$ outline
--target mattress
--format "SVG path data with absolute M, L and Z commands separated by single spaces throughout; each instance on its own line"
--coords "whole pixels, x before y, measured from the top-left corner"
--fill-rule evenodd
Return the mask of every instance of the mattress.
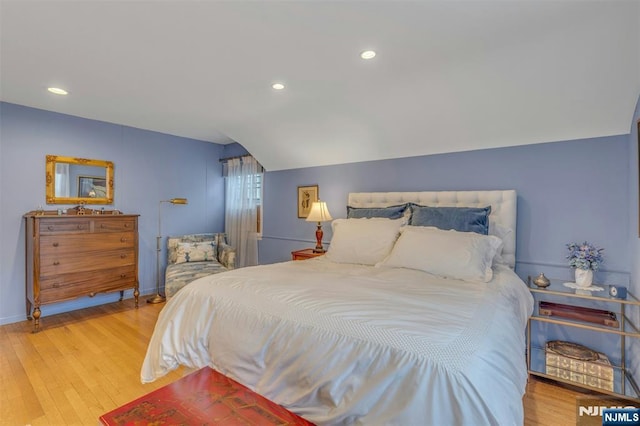
M 525 325 L 534 303 L 525 285 L 509 267 L 496 265 L 493 279 L 487 283 L 468 282 L 440 277 L 416 270 L 333 263 L 321 257 L 310 260 L 243 268 L 199 279 L 185 287 L 169 301 L 159 316 L 141 371 L 141 382 L 151 382 L 181 365 L 191 368 L 210 366 L 273 401 L 317 424 L 411 424 L 510 425 L 523 423 L 522 401 L 527 377 L 525 361 Z

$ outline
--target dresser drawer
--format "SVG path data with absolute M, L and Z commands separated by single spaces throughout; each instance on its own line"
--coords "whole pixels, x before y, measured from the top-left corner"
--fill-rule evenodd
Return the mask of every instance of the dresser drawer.
M 40 302 L 43 303 L 60 300 L 74 298 L 80 295 L 91 295 L 96 293 L 128 288 L 133 288 L 136 283 L 136 270 L 135 266 L 127 266 L 113 269 L 80 273 L 66 274 L 40 280 Z
M 89 252 L 101 252 L 111 250 L 116 250 L 131 247 L 135 247 L 135 242 L 136 236 L 135 232 L 114 232 L 110 233 L 99 234 L 99 239 L 97 234 L 78 234 L 56 235 L 48 235 L 40 237 L 40 251 L 41 257 L 44 256 L 70 254 L 76 254 L 85 255 Z
M 90 231 L 90 219 L 86 218 L 81 218 L 69 220 L 67 219 L 63 220 L 51 218 L 52 219 L 41 219 L 39 223 L 39 233 L 42 235 L 62 233 L 86 233 Z
M 94 232 L 106 232 L 129 231 L 134 231 L 136 228 L 136 221 L 134 218 L 120 219 L 109 218 L 107 219 L 94 219 Z
M 61 274 L 99 270 L 135 264 L 136 257 L 134 248 L 127 248 L 127 249 L 88 253 L 68 253 L 62 254 L 54 253 L 42 254 L 40 261 L 40 277 L 44 277 Z

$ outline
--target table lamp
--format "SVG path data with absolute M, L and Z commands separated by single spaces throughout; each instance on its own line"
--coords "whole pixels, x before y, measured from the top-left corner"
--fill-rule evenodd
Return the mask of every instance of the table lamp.
M 323 234 L 321 222 L 333 220 L 328 210 L 327 206 L 325 202 L 317 201 L 318 202 L 313 202 L 308 217 L 307 215 L 306 221 L 313 222 L 317 222 L 316 239 L 316 246 L 312 252 L 319 253 L 324 253 L 325 251 L 322 245 L 322 240 Z

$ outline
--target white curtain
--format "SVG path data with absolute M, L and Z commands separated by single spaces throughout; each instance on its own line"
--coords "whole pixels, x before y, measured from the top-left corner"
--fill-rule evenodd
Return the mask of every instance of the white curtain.
M 228 243 L 236 249 L 236 263 L 238 267 L 258 265 L 258 235 L 257 222 L 258 208 L 261 196 L 260 192 L 262 168 L 252 156 L 227 160 L 225 219 L 225 225 Z
M 59 163 L 59 162 L 55 164 L 55 197 L 70 197 L 70 188 L 69 163 Z

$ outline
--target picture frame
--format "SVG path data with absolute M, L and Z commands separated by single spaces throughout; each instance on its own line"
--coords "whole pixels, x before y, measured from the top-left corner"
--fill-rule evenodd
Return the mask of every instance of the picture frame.
M 105 177 L 97 176 L 78 176 L 78 183 L 77 187 L 78 191 L 78 197 L 83 198 L 100 198 L 106 196 L 106 191 L 107 185 Z M 104 191 L 100 189 L 104 187 Z
M 298 218 L 307 218 L 311 209 L 312 203 L 318 201 L 319 195 L 319 189 L 318 185 L 312 185 L 308 186 L 298 186 L 297 206 L 298 214 Z

